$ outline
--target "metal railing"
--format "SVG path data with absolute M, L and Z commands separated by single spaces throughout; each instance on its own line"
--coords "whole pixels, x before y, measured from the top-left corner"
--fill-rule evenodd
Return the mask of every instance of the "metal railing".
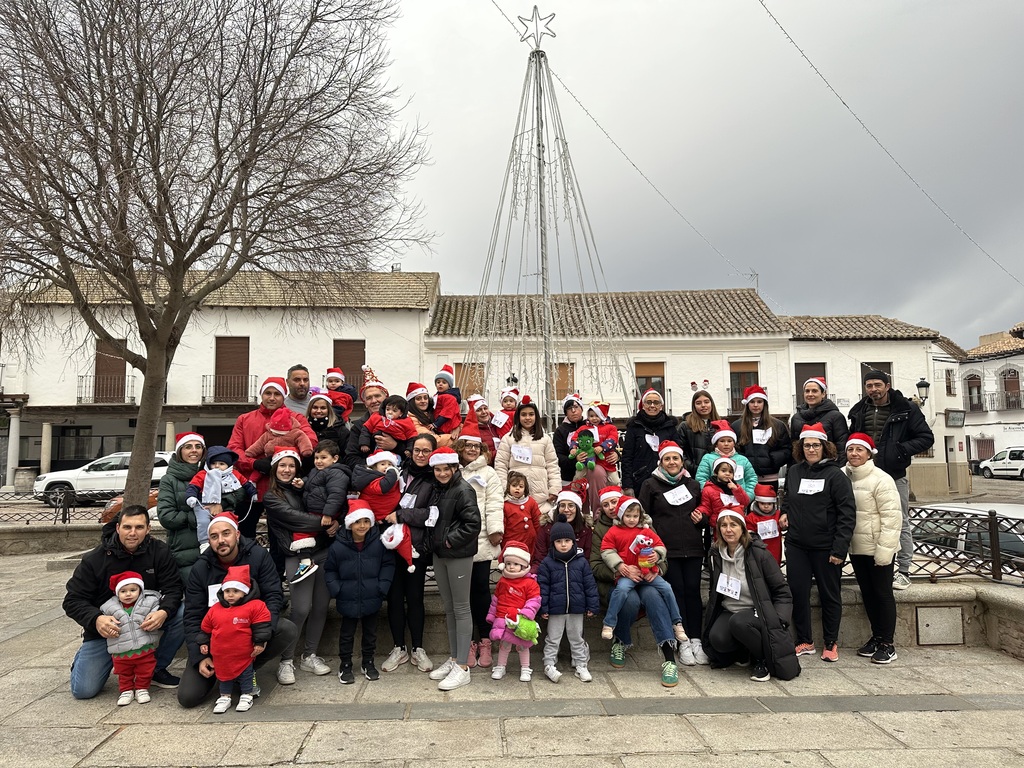
M 123 404 L 132 405 L 136 404 L 134 375 L 116 376 L 79 375 L 77 387 L 77 404 Z
M 975 575 L 1002 581 L 1006 577 L 1024 580 L 1024 520 L 999 516 L 995 511 L 964 513 L 926 507 L 910 507 L 909 514 L 913 530 L 914 554 L 911 575 L 928 576 L 933 583 L 939 578 L 963 575 Z
M 1024 400 L 1020 391 L 998 391 L 991 393 L 985 393 L 982 397 L 987 411 L 1011 410 L 1021 410 L 1024 406 Z
M 208 374 L 202 376 L 202 404 L 253 404 L 257 402 L 258 396 L 258 379 L 256 375 L 224 375 Z

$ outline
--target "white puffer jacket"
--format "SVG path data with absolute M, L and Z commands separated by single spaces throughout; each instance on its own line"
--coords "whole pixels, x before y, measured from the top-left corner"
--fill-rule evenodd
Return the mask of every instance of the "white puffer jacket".
M 863 465 L 855 468 L 848 465 L 844 468 L 852 483 L 856 504 L 856 523 L 849 551 L 853 555 L 872 555 L 876 564 L 880 566 L 890 564 L 899 548 L 899 539 L 902 526 L 902 510 L 898 491 L 894 481 L 887 473 L 876 467 L 871 459 Z
M 550 520 L 551 505 L 548 501 L 549 495 L 556 495 L 561 489 L 561 477 L 557 457 L 551 437 L 547 434 L 538 440 L 534 440 L 529 433 L 524 431 L 522 439 L 515 441 L 511 431 L 502 438 L 495 459 L 495 468 L 503 490 L 507 484 L 508 471 L 517 471 L 526 476 L 529 485 L 530 495 L 538 504 L 543 522 Z
M 461 476 L 475 491 L 481 519 L 477 554 L 473 557 L 474 562 L 491 561 L 499 555 L 500 547 L 490 545 L 488 535 L 504 533 L 504 497 L 503 488 L 494 469 L 488 465 L 486 456 L 483 455 L 461 468 Z

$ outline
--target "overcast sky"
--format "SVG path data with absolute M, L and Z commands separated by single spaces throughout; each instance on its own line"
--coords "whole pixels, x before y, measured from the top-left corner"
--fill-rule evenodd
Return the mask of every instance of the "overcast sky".
M 1010 278 L 969 242 L 907 179 L 822 83 L 756 0 L 548 0 L 538 6 L 542 15 L 557 14 L 543 45 L 553 69 L 622 148 L 684 215 L 742 271 L 759 272 L 761 295 L 777 314 L 882 314 L 936 329 L 969 349 L 980 334 L 1004 330 L 1024 319 L 1024 151 L 1024 95 L 1024 4 L 1018 0 L 858 0 L 769 0 L 766 4 L 842 97 L 897 159 L 955 220 L 1016 277 Z M 391 31 L 391 78 L 410 102 L 404 116 L 425 125 L 432 165 L 422 169 L 408 191 L 424 204 L 426 226 L 437 233 L 431 254 L 409 253 L 403 269 L 439 271 L 444 293 L 477 294 L 509 151 L 529 50 L 489 0 L 402 0 L 403 17 Z M 700 239 L 645 182 L 563 89 L 556 94 L 603 263 L 613 290 L 724 288 L 752 285 Z M 533 3 L 497 0 L 508 17 L 531 16 Z

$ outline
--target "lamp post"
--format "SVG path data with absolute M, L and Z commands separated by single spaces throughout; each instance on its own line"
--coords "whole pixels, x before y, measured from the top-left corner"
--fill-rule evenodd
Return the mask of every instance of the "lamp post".
M 922 405 L 928 400 L 928 392 L 930 387 L 930 383 L 922 377 L 919 381 L 916 386 L 918 397 Z

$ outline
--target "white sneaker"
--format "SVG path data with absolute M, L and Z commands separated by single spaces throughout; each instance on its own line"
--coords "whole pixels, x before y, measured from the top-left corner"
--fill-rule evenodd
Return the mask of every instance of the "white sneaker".
M 555 665 L 548 665 L 544 667 L 544 673 L 549 680 L 554 683 L 558 683 L 562 675 Z
M 231 696 L 220 696 L 215 702 L 213 710 L 213 714 L 224 714 L 230 708 L 231 702 Z
M 279 665 L 277 672 L 277 679 L 280 685 L 291 685 L 295 683 L 294 663 L 293 660 L 282 660 Z
M 532 678 L 532 669 L 528 667 L 521 669 L 520 681 L 525 682 L 530 682 Z
M 907 575 L 906 575 L 901 572 L 897 572 L 893 578 L 893 589 L 898 590 L 905 590 L 911 586 L 911 582 Z
M 149 691 L 145 689 L 139 689 L 135 691 L 135 698 L 138 703 L 143 704 L 151 702 L 151 696 Z
M 586 665 L 580 665 L 575 668 L 575 676 L 583 682 L 591 682 L 593 678 Z
M 456 665 L 453 659 L 449 658 L 439 666 L 429 673 L 429 679 L 437 681 L 444 680 L 452 669 Z
M 702 642 L 701 640 L 690 640 L 690 646 L 697 665 L 710 665 L 710 660 L 706 653 L 703 651 Z
M 506 668 L 503 666 L 495 665 L 492 669 L 491 675 L 491 679 L 496 680 L 500 680 L 505 676 Z
M 134 690 L 128 690 L 120 693 L 117 702 L 117 706 L 125 706 L 131 703 L 134 697 Z
M 319 676 L 330 674 L 331 669 L 326 663 L 324 659 L 314 654 L 307 655 L 302 654 L 299 665 L 301 670 L 312 673 Z
M 400 665 L 409 661 L 410 657 L 408 651 L 400 646 L 395 646 L 382 665 L 381 669 L 385 672 L 394 672 Z
M 235 709 L 238 712 L 245 712 L 252 709 L 254 697 L 250 694 L 241 694 L 237 705 Z
M 430 672 L 433 668 L 433 661 L 428 657 L 423 648 L 412 648 L 411 659 L 412 663 L 416 665 L 417 669 L 422 672 Z
M 684 666 L 697 666 L 697 661 L 691 646 L 688 642 L 686 643 L 680 643 L 678 646 L 678 655 L 679 663 Z
M 471 674 L 468 669 L 464 669 L 457 664 L 453 663 L 451 668 L 447 675 L 438 685 L 438 689 L 444 691 L 449 691 L 466 685 L 471 682 Z

